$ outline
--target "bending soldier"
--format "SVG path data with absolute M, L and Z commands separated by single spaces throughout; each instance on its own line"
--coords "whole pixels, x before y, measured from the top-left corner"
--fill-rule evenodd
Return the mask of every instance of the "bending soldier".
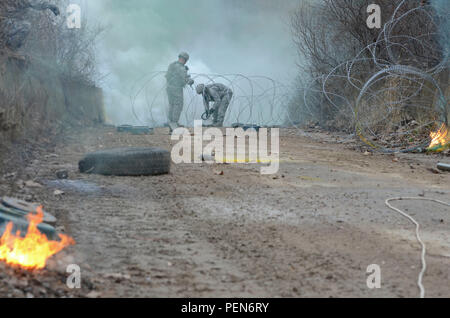
M 184 100 L 183 93 L 183 88 L 187 85 L 193 85 L 195 81 L 193 81 L 188 73 L 189 68 L 185 65 L 189 59 L 189 55 L 185 52 L 180 53 L 178 61 L 171 63 L 166 74 L 167 86 L 167 92 L 169 104 L 169 122 L 178 124 L 183 107 Z
M 196 91 L 198 94 L 203 96 L 203 100 L 206 111 L 207 118 L 201 118 L 206 120 L 212 112 L 213 116 L 213 125 L 217 127 L 222 127 L 225 117 L 226 112 L 231 101 L 233 94 L 232 90 L 226 86 L 220 83 L 215 83 L 208 85 L 200 84 L 196 87 Z M 209 104 L 210 102 L 214 102 L 212 109 L 210 109 Z

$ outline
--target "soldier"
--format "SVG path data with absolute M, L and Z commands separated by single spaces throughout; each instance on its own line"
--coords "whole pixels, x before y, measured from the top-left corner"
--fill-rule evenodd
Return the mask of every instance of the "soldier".
M 220 83 L 214 83 L 209 85 L 200 84 L 196 87 L 196 91 L 198 94 L 203 96 L 203 100 L 206 111 L 206 118 L 202 115 L 202 119 L 207 120 L 212 112 L 213 116 L 213 126 L 218 127 L 222 127 L 224 121 L 225 115 L 232 98 L 233 94 L 232 90 L 226 86 Z M 210 111 L 209 102 L 215 102 L 212 108 Z
M 10 50 L 15 51 L 21 47 L 31 30 L 31 24 L 27 21 L 23 20 L 27 9 L 32 9 L 40 11 L 51 10 L 56 16 L 60 14 L 58 7 L 43 0 L 0 0 L 0 46 L 7 46 Z
M 171 63 L 166 74 L 167 86 L 167 92 L 169 103 L 169 124 L 178 124 L 183 107 L 183 89 L 187 84 L 191 86 L 195 83 L 194 82 L 188 73 L 189 68 L 185 65 L 189 59 L 189 55 L 185 51 L 179 54 L 178 61 Z

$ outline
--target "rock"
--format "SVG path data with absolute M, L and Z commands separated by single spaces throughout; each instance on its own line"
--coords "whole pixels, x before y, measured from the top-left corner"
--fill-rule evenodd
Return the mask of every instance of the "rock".
M 13 173 L 8 173 L 4 175 L 3 176 L 4 179 L 12 179 L 18 174 L 15 172 L 11 172 Z
M 88 298 L 99 298 L 101 297 L 101 293 L 100 292 L 92 291 L 90 292 L 85 296 Z
M 61 170 L 56 172 L 56 177 L 59 179 L 68 179 L 68 177 L 69 175 L 67 170 Z
M 427 170 L 435 174 L 440 174 L 441 172 L 439 170 L 432 168 L 427 168 Z
M 32 203 L 35 199 L 34 195 L 30 194 L 28 194 L 24 196 L 24 200 L 27 202 Z
M 24 296 L 24 295 L 23 291 L 20 290 L 16 288 L 14 288 L 12 292 L 12 296 L 14 297 L 23 298 Z
M 66 231 L 64 226 L 63 225 L 59 225 L 61 226 L 58 226 L 55 228 L 57 232 L 65 233 L 65 231 Z
M 40 184 L 31 180 L 29 180 L 25 182 L 25 186 L 31 188 L 40 188 L 44 187 Z
M 16 186 L 20 189 L 23 189 L 25 185 L 24 181 L 22 180 L 18 180 L 15 182 Z
M 115 273 L 111 273 L 103 275 L 107 278 L 111 278 L 115 279 L 116 282 L 119 282 L 123 280 L 130 280 L 131 278 L 131 276 L 127 274 Z
M 65 194 L 65 192 L 60 190 L 55 190 L 53 194 L 56 196 L 59 196 Z

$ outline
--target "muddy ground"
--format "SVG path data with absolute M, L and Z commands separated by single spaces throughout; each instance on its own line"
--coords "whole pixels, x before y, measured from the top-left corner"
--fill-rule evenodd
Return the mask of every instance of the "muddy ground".
M 190 164 L 172 165 L 171 174 L 153 177 L 112 177 L 79 174 L 77 163 L 86 152 L 117 146 L 157 146 L 171 150 L 168 130 L 160 129 L 150 136 L 138 136 L 117 133 L 114 128 L 101 127 L 71 131 L 60 137 L 57 143 L 33 151 L 34 159 L 25 166 L 8 163 L 10 167 L 1 180 L 0 193 L 42 203 L 48 211 L 58 217 L 58 229 L 73 237 L 77 243 L 52 259 L 46 270 L 29 274 L 0 265 L 0 296 L 25 297 L 351 297 L 417 297 L 419 293 L 416 283 L 420 267 L 420 246 L 416 241 L 413 224 L 384 205 L 389 197 L 414 196 L 450 201 L 450 173 L 432 172 L 438 161 L 450 162 L 450 157 L 441 155 L 409 154 L 388 155 L 363 153 L 357 143 L 328 133 L 283 130 L 281 140 L 281 165 L 278 174 L 269 176 L 260 175 L 259 165 L 232 164 L 228 165 Z M 418 220 L 422 227 L 421 232 L 428 249 L 427 259 L 428 267 L 424 280 L 427 297 L 450 297 L 450 209 L 431 202 L 403 201 L 394 204 Z M 81 267 L 82 290 L 69 290 L 65 284 L 67 263 L 76 263 Z M 368 289 L 366 268 L 371 264 L 378 264 L 381 269 L 381 289 Z M 69 170 L 69 180 L 58 180 L 55 175 L 57 170 Z M 24 186 L 23 181 L 33 180 L 43 186 L 35 188 Z M 55 189 L 65 192 L 55 196 Z

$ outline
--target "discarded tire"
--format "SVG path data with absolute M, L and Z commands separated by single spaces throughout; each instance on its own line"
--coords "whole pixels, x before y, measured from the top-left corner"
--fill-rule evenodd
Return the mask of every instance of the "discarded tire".
M 17 199 L 8 197 L 0 198 L 0 213 L 2 213 L 25 218 L 31 212 L 35 212 L 39 206 L 39 205 L 31 203 L 26 202 L 22 200 Z M 43 222 L 49 224 L 55 224 L 57 220 L 54 216 L 43 210 Z
M 136 126 L 126 125 L 122 125 L 117 127 L 117 131 L 120 132 L 128 132 L 135 135 L 148 135 L 153 133 L 153 128 L 151 128 L 147 126 Z
M 26 219 L 12 215 L 0 212 L 0 233 L 3 233 L 4 229 L 5 229 L 7 224 L 11 222 L 13 225 L 12 233 L 16 233 L 18 231 L 24 235 L 26 234 L 28 229 L 29 223 Z M 36 226 L 40 232 L 46 235 L 48 239 L 52 239 L 52 240 L 56 238 L 56 232 L 55 228 L 45 223 L 41 223 Z
M 171 161 L 170 154 L 167 150 L 156 148 L 116 148 L 118 149 L 103 150 L 87 154 L 79 163 L 79 170 L 83 173 L 90 173 L 106 175 L 127 176 L 141 176 L 167 174 L 170 170 L 170 163 Z

